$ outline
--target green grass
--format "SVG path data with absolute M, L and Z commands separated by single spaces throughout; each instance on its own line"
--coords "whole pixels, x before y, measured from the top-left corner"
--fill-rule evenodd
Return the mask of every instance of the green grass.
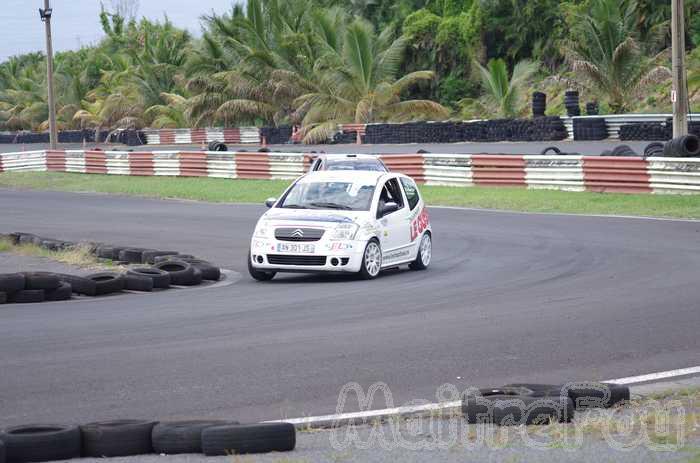
M 421 190 L 428 205 L 439 205 L 508 210 L 514 211 L 643 216 L 651 217 L 700 218 L 700 195 L 669 195 L 596 193 L 547 190 L 530 190 L 522 188 L 507 188 L 422 186 Z M 285 180 L 236 180 L 205 178 L 143 177 L 35 172 L 0 173 L 0 187 L 62 191 L 111 193 L 160 198 L 174 198 L 215 202 L 252 203 L 262 203 L 266 198 L 279 195 L 290 182 Z
M 72 249 L 57 251 L 52 251 L 34 244 L 13 244 L 8 238 L 0 237 L 0 252 L 8 252 L 14 254 L 26 256 L 46 258 L 53 261 L 80 268 L 97 269 L 113 269 L 118 267 L 113 265 L 111 261 L 107 260 L 99 259 L 92 254 L 87 246 L 78 246 Z

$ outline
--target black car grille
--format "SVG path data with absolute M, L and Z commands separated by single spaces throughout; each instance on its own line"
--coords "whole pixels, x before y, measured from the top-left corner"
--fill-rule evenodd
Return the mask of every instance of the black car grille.
M 275 239 L 283 241 L 310 242 L 320 240 L 326 230 L 311 228 L 296 228 L 277 228 L 275 231 Z
M 278 265 L 314 266 L 322 266 L 326 264 L 327 256 L 315 256 L 293 255 L 286 255 L 268 254 L 267 259 L 269 264 Z

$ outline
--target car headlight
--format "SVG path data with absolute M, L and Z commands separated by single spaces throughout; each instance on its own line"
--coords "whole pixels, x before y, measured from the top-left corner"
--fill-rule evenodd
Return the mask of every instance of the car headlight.
M 359 225 L 352 223 L 346 224 L 339 224 L 333 231 L 331 238 L 333 240 L 353 240 L 356 234 L 359 229 Z
M 254 237 L 259 238 L 267 238 L 271 235 L 269 235 L 271 229 L 270 228 L 267 223 L 262 222 L 264 223 L 259 223 L 256 227 L 254 233 Z

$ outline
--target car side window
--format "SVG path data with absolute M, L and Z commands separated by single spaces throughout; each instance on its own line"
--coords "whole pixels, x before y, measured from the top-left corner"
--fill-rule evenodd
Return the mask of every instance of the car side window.
M 377 216 L 378 218 L 382 217 L 381 212 L 385 204 L 391 202 L 395 202 L 398 206 L 398 210 L 402 209 L 404 205 L 398 181 L 395 179 L 389 179 L 384 185 L 381 192 L 378 205 Z
M 405 192 L 408 203 L 411 210 L 412 210 L 419 204 L 420 198 L 417 187 L 413 181 L 409 179 L 402 177 L 400 180 Z

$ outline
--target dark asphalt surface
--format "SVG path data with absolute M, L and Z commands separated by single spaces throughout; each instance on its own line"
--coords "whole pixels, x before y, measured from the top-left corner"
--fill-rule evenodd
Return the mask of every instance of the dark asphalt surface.
M 432 153 L 455 154 L 499 153 L 504 154 L 540 154 L 545 147 L 556 146 L 566 152 L 575 152 L 585 155 L 600 155 L 603 150 L 609 150 L 623 143 L 619 141 L 606 140 L 597 141 L 519 142 L 469 143 L 439 144 L 413 144 L 379 145 L 274 145 L 267 146 L 271 150 L 286 152 L 307 152 L 311 151 L 333 153 L 407 154 L 416 153 L 420 148 Z M 202 149 L 201 145 L 147 145 L 135 147 L 128 147 L 124 145 L 100 145 L 103 150 L 123 150 L 132 149 L 138 151 L 182 150 L 198 150 Z M 0 144 L 0 153 L 48 149 L 48 144 Z M 623 142 L 628 145 L 636 152 L 641 155 L 645 146 L 650 142 L 633 142 Z M 229 145 L 230 152 L 239 149 L 250 151 L 256 151 L 255 145 Z M 83 144 L 61 144 L 60 149 L 83 149 Z M 95 144 L 88 144 L 87 148 L 95 147 Z
M 396 406 L 415 399 L 434 401 L 437 386 L 450 382 L 459 387 L 500 385 L 509 382 L 553 382 L 613 378 L 697 365 L 700 352 L 698 339 L 700 288 L 697 277 L 700 264 L 700 222 L 521 214 L 432 208 L 431 215 L 435 237 L 434 259 L 428 272 L 394 271 L 369 282 L 339 277 L 283 275 L 268 283 L 253 282 L 246 274 L 232 286 L 203 290 L 178 291 L 57 304 L 13 305 L 0 307 L 0 426 L 32 422 L 85 422 L 97 419 L 136 417 L 158 418 L 227 417 L 246 421 L 334 413 L 339 389 L 351 380 L 366 388 L 377 380 L 389 384 Z M 182 250 L 244 274 L 249 235 L 263 207 L 144 199 L 88 194 L 0 190 L 0 232 L 26 231 L 64 239 L 88 239 L 135 246 Z M 357 404 L 351 400 L 343 411 L 351 411 Z M 380 397 L 373 408 L 387 406 Z

